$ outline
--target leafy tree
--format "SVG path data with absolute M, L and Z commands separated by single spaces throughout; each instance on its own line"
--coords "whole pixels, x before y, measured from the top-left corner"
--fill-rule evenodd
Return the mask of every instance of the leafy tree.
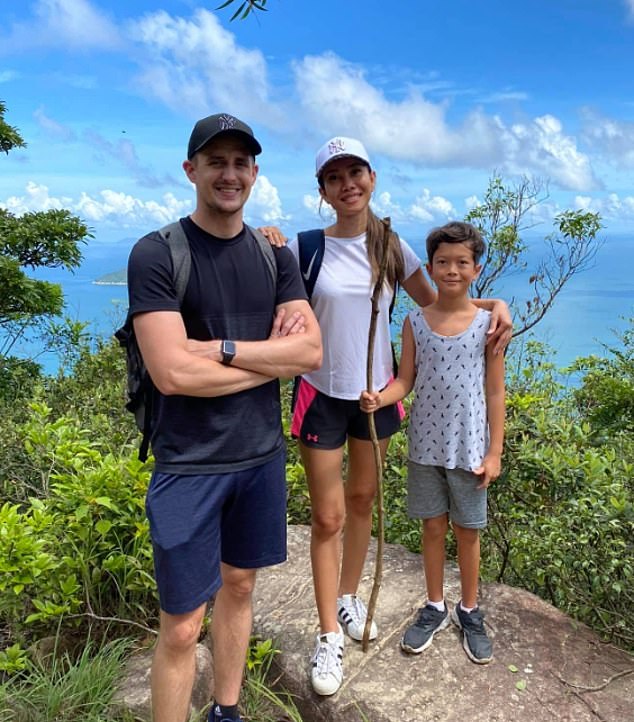
M 479 228 L 487 244 L 487 255 L 480 275 L 474 285 L 474 295 L 481 297 L 495 296 L 495 287 L 502 278 L 529 268 L 526 259 L 528 247 L 522 237 L 523 232 L 535 226 L 531 222 L 531 212 L 548 198 L 548 188 L 545 182 L 524 177 L 514 184 L 505 181 L 495 174 L 490 180 L 483 202 L 468 213 L 465 219 Z M 554 231 L 545 237 L 545 253 L 533 269 L 529 278 L 530 298 L 518 304 L 511 302 L 514 312 L 515 336 L 519 336 L 532 328 L 544 317 L 567 282 L 577 273 L 589 267 L 600 245 L 597 235 L 602 226 L 599 214 L 577 210 L 565 210 L 554 217 Z
M 0 208 L 0 286 L 4 290 L 0 299 L 0 329 L 3 339 L 0 345 L 0 357 L 7 357 L 15 343 L 27 330 L 39 327 L 48 319 L 61 313 L 64 305 L 61 285 L 28 277 L 24 269 L 65 267 L 69 271 L 79 266 L 82 258 L 79 244 L 92 235 L 86 225 L 67 210 L 53 209 L 42 212 L 30 212 L 18 217 L 7 210 Z M 6 153 L 15 148 L 26 146 L 17 130 L 5 122 L 4 117 L 6 105 L 0 101 L 0 149 Z
M 242 0 L 239 6 L 230 19 L 232 21 L 237 18 L 244 19 L 252 12 L 255 10 L 266 11 L 266 4 L 267 0 Z M 223 9 L 233 4 L 235 0 L 227 0 L 215 9 L 219 10 Z

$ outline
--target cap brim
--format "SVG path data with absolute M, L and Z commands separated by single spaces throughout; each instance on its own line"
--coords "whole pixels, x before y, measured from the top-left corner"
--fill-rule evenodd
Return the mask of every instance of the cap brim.
M 342 153 L 336 155 L 329 158 L 324 162 L 316 173 L 316 177 L 319 177 L 328 165 L 337 160 L 347 158 L 355 158 L 360 162 L 370 167 L 370 164 L 368 160 L 360 156 L 356 155 L 352 153 Z
M 259 143 L 253 136 L 239 129 L 227 129 L 212 134 L 203 142 L 199 144 L 196 148 L 192 150 L 188 156 L 189 160 L 215 138 L 225 134 L 231 134 L 238 137 L 246 144 L 250 151 L 254 156 L 259 155 L 262 151 L 261 145 Z

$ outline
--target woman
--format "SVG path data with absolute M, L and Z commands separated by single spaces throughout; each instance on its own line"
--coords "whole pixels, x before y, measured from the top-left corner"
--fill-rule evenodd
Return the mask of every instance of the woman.
M 332 695 L 340 688 L 343 678 L 344 630 L 354 640 L 361 640 L 368 611 L 357 593 L 370 539 L 373 503 L 377 485 L 373 448 L 370 439 L 366 414 L 360 410 L 359 395 L 366 386 L 367 341 L 371 314 L 370 300 L 384 249 L 384 226 L 369 208 L 377 178 L 362 142 L 340 136 L 325 143 L 316 156 L 316 173 L 321 199 L 333 208 L 337 220 L 325 230 L 324 255 L 310 301 L 322 330 L 323 363 L 320 369 L 302 376 L 298 390 L 291 429 L 299 441 L 300 453 L 306 473 L 312 508 L 311 561 L 320 628 L 312 660 L 311 681 L 316 694 Z M 387 283 L 381 296 L 373 360 L 374 387 L 380 390 L 388 384 L 393 369 L 390 341 L 389 308 L 397 282 L 421 307 L 432 303 L 436 297 L 413 250 L 392 231 L 388 245 Z M 511 317 L 505 303 L 483 300 L 479 304 L 493 311 L 490 334 L 499 351 L 510 341 Z M 381 408 L 374 416 L 381 453 L 384 460 L 390 437 L 400 426 L 401 414 L 397 405 Z M 279 242 L 278 229 L 264 228 L 272 242 Z M 347 444 L 347 479 L 343 479 L 344 450 Z M 299 254 L 297 238 L 288 245 L 298 258 Z M 379 631 L 373 621 L 369 639 L 375 639 Z

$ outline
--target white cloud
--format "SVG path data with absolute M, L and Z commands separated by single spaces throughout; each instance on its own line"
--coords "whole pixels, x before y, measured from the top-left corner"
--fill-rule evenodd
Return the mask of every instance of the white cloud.
M 607 160 L 620 168 L 634 169 L 634 122 L 618 121 L 601 116 L 587 109 L 584 113 L 584 137 L 589 144 L 604 155 Z
M 6 36 L 0 35 L 0 53 L 24 52 L 30 48 L 43 46 L 70 49 L 86 49 L 91 48 L 114 49 L 120 46 L 121 40 L 116 25 L 103 13 L 86 0 L 38 0 L 34 6 L 34 16 L 30 21 L 13 25 Z
M 69 126 L 61 124 L 48 116 L 41 107 L 34 112 L 34 116 L 40 127 L 44 130 L 46 134 L 54 139 L 68 142 L 74 140 L 76 136 L 73 130 Z
M 11 70 L 0 71 L 0 84 L 4 83 L 9 82 L 18 78 L 19 74 L 15 71 Z
M 564 134 L 561 122 L 553 115 L 543 115 L 526 124 L 515 124 L 506 129 L 500 120 L 500 129 L 506 140 L 506 157 L 502 166 L 504 170 L 517 174 L 534 173 L 552 180 L 563 188 L 586 191 L 600 186 L 593 172 L 588 156 L 578 150 L 575 139 Z
M 536 173 L 546 176 L 564 188 L 586 190 L 599 186 L 587 156 L 578 150 L 575 139 L 565 134 L 559 120 L 550 114 L 536 118 L 530 122 L 509 127 L 497 116 L 488 116 L 477 108 L 466 116 L 461 124 L 452 128 L 446 120 L 447 104 L 428 102 L 415 87 L 402 101 L 391 101 L 378 89 L 368 82 L 362 69 L 344 61 L 331 52 L 320 56 L 309 56 L 294 65 L 295 81 L 303 112 L 310 123 L 321 130 L 324 135 L 338 133 L 362 137 L 370 151 L 398 160 L 439 167 L 457 167 L 496 168 L 513 173 Z
M 224 29 L 213 13 L 200 9 L 195 11 L 191 20 L 171 16 L 163 11 L 153 13 L 129 24 L 128 33 L 131 40 L 142 45 L 146 55 L 142 62 L 142 70 L 136 81 L 140 92 L 159 99 L 169 107 L 199 117 L 215 111 L 227 111 L 249 118 L 257 118 L 260 125 L 273 125 L 283 120 L 270 101 L 266 61 L 260 50 L 248 50 L 238 45 L 233 34 Z
M 409 214 L 413 219 L 420 220 L 427 222 L 435 222 L 439 220 L 446 220 L 458 217 L 458 213 L 451 202 L 442 196 L 432 196 L 431 191 L 425 187 L 421 193 L 415 200 L 409 209 Z
M 603 220 L 612 221 L 634 221 L 634 195 L 622 197 L 615 193 L 611 193 L 603 197 L 576 196 L 574 200 L 574 207 L 580 210 L 593 212 L 600 214 Z
M 127 194 L 109 189 L 102 190 L 96 196 L 82 192 L 78 199 L 67 197 L 52 197 L 47 186 L 30 181 L 26 186 L 24 196 L 11 196 L 0 205 L 15 215 L 21 215 L 27 212 L 66 208 L 78 215 L 89 225 L 95 223 L 123 228 L 151 228 L 163 225 L 191 212 L 192 204 L 190 200 L 179 200 L 171 193 L 163 194 L 161 203 L 153 200 L 145 201 Z
M 284 221 L 289 220 L 290 216 L 283 214 L 282 205 L 277 188 L 272 184 L 266 176 L 259 175 L 253 188 L 248 202 L 246 207 L 245 212 L 249 219 L 254 218 L 269 224 L 279 224 Z
M 634 19 L 634 0 L 624 0 L 626 8 L 628 8 L 629 12 L 629 17 Z
M 157 174 L 152 167 L 142 164 L 137 154 L 136 148 L 133 142 L 125 138 L 120 138 L 115 142 L 110 141 L 95 130 L 86 130 L 83 134 L 83 139 L 96 153 L 98 157 L 105 156 L 110 157 L 127 169 L 140 186 L 154 188 L 165 186 L 179 186 L 185 188 L 190 187 L 181 178 L 177 178 L 168 173 L 162 174 Z

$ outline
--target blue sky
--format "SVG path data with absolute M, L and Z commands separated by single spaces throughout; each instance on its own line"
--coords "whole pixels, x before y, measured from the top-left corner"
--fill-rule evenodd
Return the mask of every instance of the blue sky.
M 0 98 L 7 103 L 7 121 L 20 129 L 29 146 L 0 159 L 0 205 L 15 213 L 67 206 L 94 228 L 96 244 L 139 235 L 192 210 L 193 192 L 181 169 L 190 130 L 197 119 L 214 112 L 231 112 L 251 124 L 263 146 L 259 178 L 246 211 L 249 222 L 280 224 L 287 233 L 327 223 L 328 215 L 319 216 L 314 167 L 315 150 L 333 135 L 352 135 L 364 141 L 379 175 L 374 205 L 378 213 L 389 214 L 405 238 L 422 238 L 430 227 L 463 215 L 481 197 L 494 170 L 510 179 L 524 174 L 549 180 L 550 196 L 536 218 L 547 232 L 552 215 L 567 207 L 601 211 L 606 234 L 634 233 L 634 0 L 420 1 L 268 0 L 268 11 L 231 23 L 231 10 L 215 11 L 220 2 L 79 0 L 0 0 Z

